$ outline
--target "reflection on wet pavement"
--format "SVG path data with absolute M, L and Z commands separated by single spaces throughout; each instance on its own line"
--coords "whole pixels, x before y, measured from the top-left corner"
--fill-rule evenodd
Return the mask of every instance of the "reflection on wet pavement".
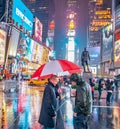
M 39 92 L 42 90 L 38 87 L 29 87 L 27 86 L 23 83 L 21 87 L 20 88 L 19 93 L 6 93 L 0 92 L 0 98 L 1 102 L 0 105 L 1 109 L 0 112 L 2 117 L 1 122 L 1 128 L 6 129 L 40 129 L 38 122 L 37 123 L 38 120 L 41 104 L 43 92 Z M 114 98 L 113 104 L 109 105 L 111 106 L 106 106 L 105 101 L 103 98 L 101 102 L 96 101 L 95 103 L 94 101 L 93 112 L 92 117 L 90 123 L 90 129 L 120 129 L 120 103 L 119 105 L 120 99 L 120 95 L 117 93 L 116 92 L 113 98 Z M 66 129 L 73 129 L 73 114 L 72 110 L 73 108 L 74 98 L 70 99 L 70 97 L 65 97 L 68 99 L 63 103 L 62 108 L 63 116 L 65 121 Z M 68 92 L 67 95 L 69 95 Z

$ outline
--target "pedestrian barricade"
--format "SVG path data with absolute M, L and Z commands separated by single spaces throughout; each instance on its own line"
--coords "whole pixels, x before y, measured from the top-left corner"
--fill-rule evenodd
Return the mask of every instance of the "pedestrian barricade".
M 6 80 L 5 83 L 3 90 L 5 93 L 10 92 L 18 92 L 19 88 L 18 82 L 15 80 Z

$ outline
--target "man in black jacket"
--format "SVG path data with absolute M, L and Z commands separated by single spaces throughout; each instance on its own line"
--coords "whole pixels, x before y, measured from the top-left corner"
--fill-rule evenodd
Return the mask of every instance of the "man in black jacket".
M 44 129 L 54 129 L 55 127 L 56 122 L 56 118 L 57 102 L 55 90 L 55 87 L 57 84 L 59 80 L 59 78 L 55 75 L 53 75 L 50 79 L 47 85 L 46 86 L 45 90 L 44 91 L 42 102 L 41 110 L 40 115 L 38 122 L 42 125 L 43 125 Z
M 74 114 L 73 112 L 74 118 L 74 129 L 89 129 L 89 125 L 88 124 L 90 115 L 92 112 L 92 98 L 90 85 L 87 83 L 81 78 L 76 74 L 72 74 L 70 78 L 72 85 L 77 85 L 76 92 L 75 103 Z

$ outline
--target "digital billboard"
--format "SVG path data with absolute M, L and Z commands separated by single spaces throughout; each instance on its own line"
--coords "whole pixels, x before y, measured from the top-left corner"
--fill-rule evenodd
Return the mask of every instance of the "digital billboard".
M 90 66 L 93 66 L 101 64 L 100 63 L 100 47 L 91 47 L 86 49 L 89 51 L 90 59 L 90 63 L 89 61 Z
M 114 45 L 114 66 L 116 67 L 120 67 L 120 39 L 116 41 Z
M 18 44 L 19 38 L 20 33 L 19 30 L 14 27 L 12 29 L 11 38 L 10 36 L 9 46 L 8 55 L 14 57 L 16 56 Z
M 26 60 L 31 61 L 33 48 L 33 45 L 30 37 L 26 36 L 26 35 L 21 33 L 20 38 L 19 45 L 18 43 L 17 55 L 17 57 L 19 53 L 19 56 L 23 56 L 25 60 L 26 59 L 28 59 Z
M 32 34 L 33 24 L 33 14 L 31 12 L 25 5 L 21 0 L 13 0 L 13 5 L 12 16 L 12 20 L 13 18 L 15 25 L 17 22 L 19 27 L 20 25 L 24 27 L 22 28 L 26 28 L 24 29 L 26 30 L 31 34 Z
M 116 9 L 115 14 L 115 29 L 116 29 L 120 28 L 120 6 Z
M 112 56 L 112 52 L 113 40 L 113 35 L 112 24 L 108 25 L 110 26 L 105 27 L 102 31 L 103 35 L 102 44 L 101 49 L 102 47 L 102 62 L 109 61 L 110 60 Z
M 36 41 L 32 40 L 33 47 L 32 52 L 32 62 L 34 62 L 40 64 L 41 64 L 42 56 L 43 58 L 43 46 L 37 43 Z
M 6 32 L 5 31 L 0 29 L 0 65 L 4 65 L 5 56 L 5 52 L 6 42 Z
M 39 19 L 36 17 L 35 18 L 35 26 L 34 35 L 34 39 L 39 42 L 42 42 L 42 30 L 43 26 Z

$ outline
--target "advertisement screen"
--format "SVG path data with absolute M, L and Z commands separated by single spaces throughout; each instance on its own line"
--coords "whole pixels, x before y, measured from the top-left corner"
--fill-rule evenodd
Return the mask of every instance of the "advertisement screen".
M 35 26 L 34 35 L 34 39 L 39 42 L 42 42 L 42 28 L 43 28 L 42 24 L 38 18 L 35 18 Z
M 32 55 L 33 45 L 30 37 L 26 36 L 26 35 L 21 33 L 20 38 L 19 45 L 18 43 L 17 56 L 19 53 L 19 56 L 23 56 L 25 60 L 26 59 L 28 59 L 26 60 L 31 61 Z
M 19 31 L 19 30 L 13 27 L 12 30 L 12 31 L 9 44 L 9 48 L 8 55 L 14 57 L 16 56 L 18 43 L 19 39 L 20 32 Z
M 33 47 L 32 52 L 32 62 L 34 62 L 40 64 L 41 64 L 42 57 L 43 55 L 43 46 L 37 43 L 36 41 L 32 40 Z
M 6 32 L 5 31 L 0 29 L 0 65 L 4 65 L 5 56 L 5 52 L 6 42 Z
M 110 25 L 105 28 L 104 28 L 102 32 L 103 32 L 102 48 L 102 62 L 104 62 L 110 60 L 112 55 L 112 49 L 113 43 L 112 45 L 113 41 L 113 35 L 112 24 Z
M 90 66 L 94 66 L 100 64 L 100 47 L 91 47 L 86 49 L 89 51 L 90 59 L 90 63 L 89 61 Z
M 33 24 L 33 14 L 31 12 L 24 4 L 21 0 L 13 0 L 13 4 L 12 17 L 13 21 L 14 19 L 15 25 L 17 22 L 19 27 L 21 25 L 22 26 L 27 30 L 28 30 L 29 33 L 32 34 Z
M 114 51 L 114 65 L 115 67 L 119 67 L 120 65 L 120 39 L 115 42 Z
M 120 7 L 116 9 L 115 14 L 115 29 L 116 29 L 120 28 Z

